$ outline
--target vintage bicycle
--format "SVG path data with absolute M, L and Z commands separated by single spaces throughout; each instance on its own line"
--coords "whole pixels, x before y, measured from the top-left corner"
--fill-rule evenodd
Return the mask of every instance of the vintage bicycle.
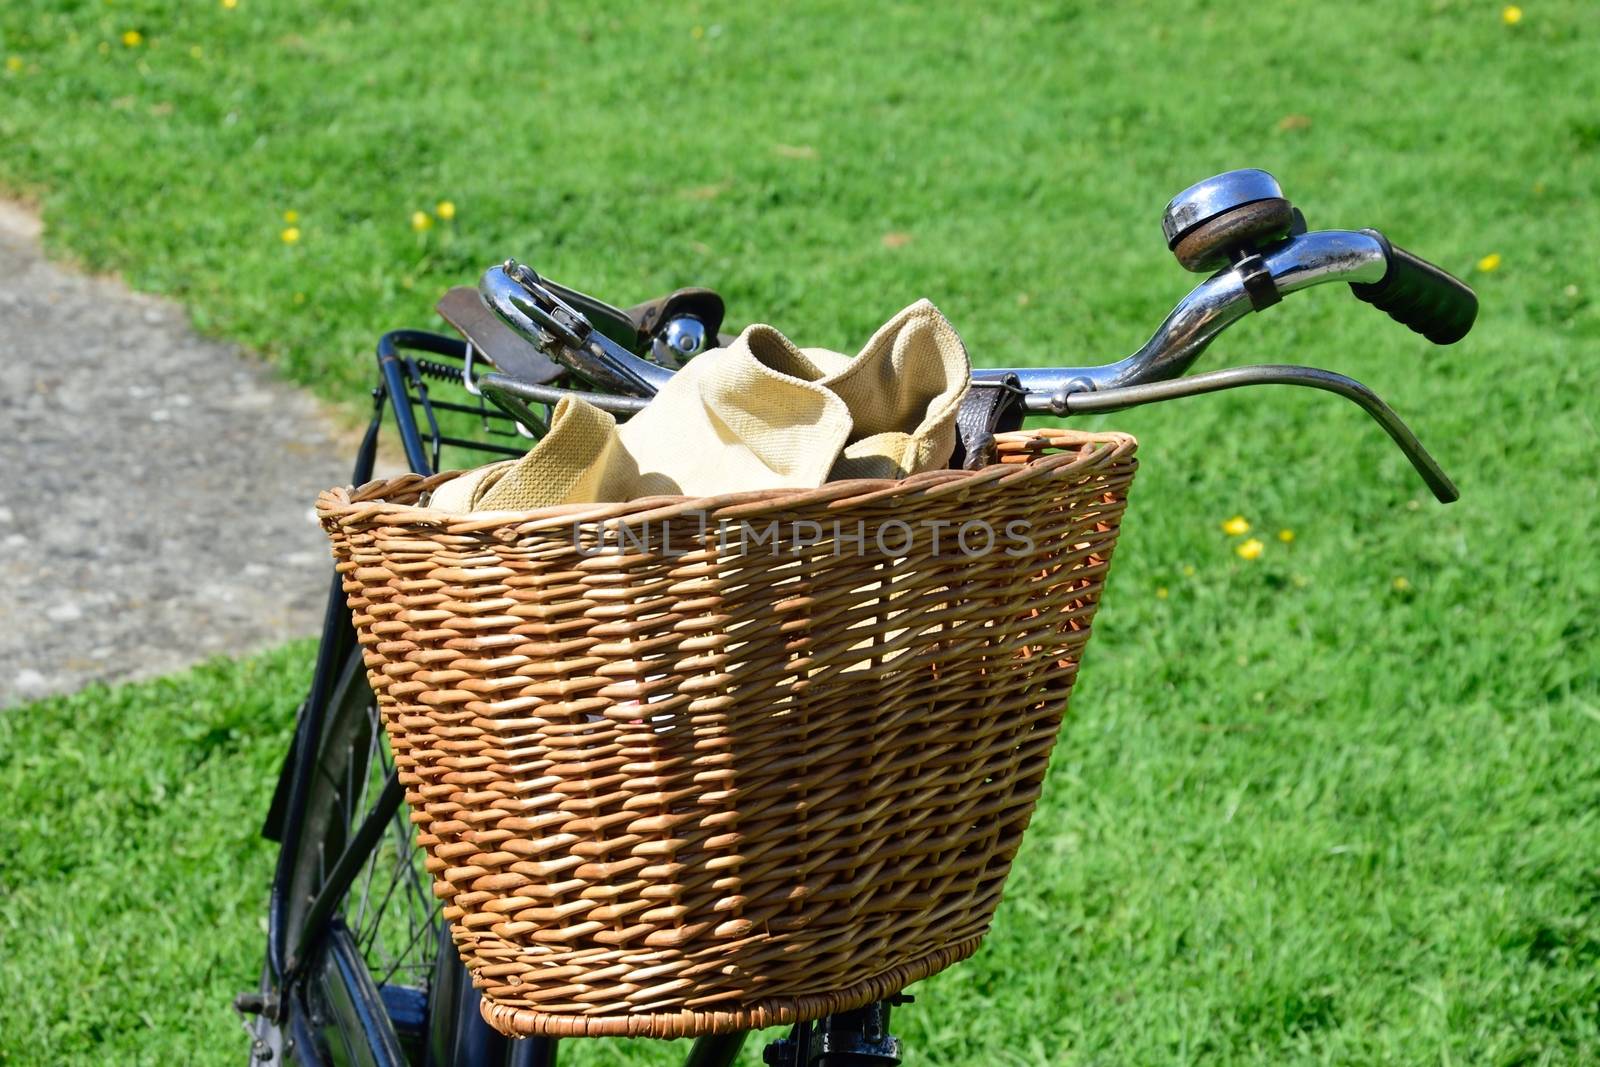
M 257 1063 L 409 1065 L 536 1065 L 556 1063 L 557 1038 L 549 1033 L 512 1040 L 484 1021 L 480 992 L 461 961 L 415 838 L 406 793 L 347 605 L 348 582 L 334 578 L 315 669 L 265 822 L 264 835 L 279 844 L 261 982 L 235 999 Z M 1027 418 L 1067 418 L 1247 386 L 1277 384 L 1327 390 L 1357 403 L 1389 435 L 1442 503 L 1457 498 L 1453 484 L 1396 413 L 1369 389 L 1348 377 L 1312 367 L 1264 364 L 1186 375 L 1215 337 L 1250 312 L 1265 310 L 1298 290 L 1336 281 L 1435 344 L 1452 344 L 1468 334 L 1477 313 L 1477 298 L 1468 286 L 1371 229 L 1312 231 L 1269 173 L 1242 169 L 1208 178 L 1172 198 L 1161 221 L 1168 246 L 1184 268 L 1209 276 L 1181 300 L 1141 348 L 1118 361 L 1069 367 L 977 370 L 960 418 L 956 465 L 980 472 L 1003 460 L 1019 463 L 1016 432 Z M 449 460 L 458 467 L 521 454 L 549 427 L 551 406 L 575 395 L 626 420 L 688 361 L 720 341 L 725 307 L 710 289 L 685 289 L 625 311 L 541 277 L 529 267 L 509 261 L 487 271 L 477 289 L 452 290 L 439 307 L 465 339 L 416 330 L 388 332 L 378 342 L 372 420 L 357 452 L 352 484 L 371 482 L 384 421 L 391 417 L 406 463 L 421 486 Z M 794 1012 L 788 1035 L 765 1048 L 765 1062 L 776 1067 L 840 1067 L 901 1062 L 901 1047 L 888 1028 L 901 981 L 841 1008 L 815 989 L 827 1012 Z M 694 1067 L 732 1064 L 752 1026 L 701 1026 L 686 1062 Z M 693 980 L 680 980 L 673 995 L 693 1004 Z M 872 974 L 861 974 L 858 989 L 874 990 Z M 1010 858 L 999 858 L 995 895 Z M 767 1016 L 732 1013 L 734 1024 Z M 582 989 L 561 996 L 582 1003 Z

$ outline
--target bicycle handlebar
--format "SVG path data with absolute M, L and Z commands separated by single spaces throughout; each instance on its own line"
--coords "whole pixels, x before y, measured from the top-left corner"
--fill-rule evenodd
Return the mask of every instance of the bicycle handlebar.
M 1172 311 L 1143 347 L 1120 361 L 1099 366 L 1075 368 L 1017 368 L 974 371 L 974 379 L 989 380 L 1015 374 L 1027 394 L 1025 405 L 1030 414 L 1067 415 L 1066 397 L 1074 394 L 1162 381 L 1181 376 L 1220 333 L 1255 307 L 1244 270 L 1237 265 L 1221 270 L 1193 289 Z M 1279 294 L 1286 294 L 1329 282 L 1380 283 L 1389 267 L 1384 245 L 1367 232 L 1329 230 L 1307 233 L 1289 239 L 1259 259 Z
M 1439 268 L 1393 245 L 1377 230 L 1327 230 L 1291 236 L 1257 253 L 1237 253 L 1233 262 L 1197 286 L 1175 307 L 1141 349 L 1113 363 L 1084 367 L 977 369 L 974 381 L 1012 380 L 1021 386 L 1027 413 L 1058 416 L 1103 411 L 1252 384 L 1291 384 L 1330 390 L 1358 403 L 1381 424 L 1442 502 L 1456 500 L 1458 491 L 1397 414 L 1360 382 L 1316 368 L 1273 365 L 1217 371 L 1175 383 L 1219 334 L 1251 310 L 1262 310 L 1290 293 L 1328 282 L 1349 282 L 1355 295 L 1438 344 L 1450 344 L 1464 336 L 1476 318 L 1477 300 L 1471 289 Z M 674 371 L 634 354 L 601 332 L 531 269 L 510 260 L 485 272 L 480 287 L 485 302 L 505 323 L 585 382 L 618 396 L 618 410 L 634 410 L 669 381 Z M 542 403 L 562 390 L 529 387 L 495 376 L 484 380 L 495 394 Z
M 1469 288 L 1437 268 L 1393 246 L 1379 232 L 1330 230 L 1307 233 L 1289 239 L 1260 257 L 1260 264 L 1279 296 L 1329 282 L 1349 282 L 1360 298 L 1374 304 L 1441 344 L 1460 339 L 1470 327 L 1477 303 Z M 1221 270 L 1193 289 L 1172 311 L 1144 345 L 1121 361 L 1078 367 L 975 369 L 974 380 L 997 380 L 1015 375 L 1026 394 L 1026 409 L 1033 414 L 1067 415 L 1067 395 L 1168 380 L 1182 375 L 1221 332 L 1256 307 L 1249 270 L 1244 263 Z M 670 379 L 673 371 L 635 355 L 596 330 L 582 328 L 583 316 L 531 269 L 509 262 L 485 271 L 480 288 L 489 307 L 511 327 L 541 347 L 580 378 L 600 388 L 649 397 Z M 1443 304 L 1443 313 L 1428 310 Z

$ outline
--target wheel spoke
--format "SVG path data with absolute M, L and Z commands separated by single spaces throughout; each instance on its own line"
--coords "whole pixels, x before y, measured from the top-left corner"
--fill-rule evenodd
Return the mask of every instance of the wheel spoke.
M 431 881 L 419 870 L 420 854 L 414 844 L 407 808 L 401 807 L 391 823 L 392 830 L 374 846 L 359 876 L 359 893 L 354 885 L 341 907 L 356 945 L 374 974 L 383 973 L 380 986 L 400 974 L 425 985 L 437 954 L 437 933 L 442 908 L 431 892 Z M 354 744 L 345 763 L 345 788 L 339 793 L 343 818 L 341 830 L 346 840 L 365 819 L 375 794 L 374 781 L 386 782 L 394 767 L 381 717 L 375 701 L 364 702 L 366 745 Z M 323 879 L 327 876 L 325 855 L 318 853 Z M 398 952 L 392 951 L 396 942 L 401 942 Z
M 392 865 L 389 884 L 377 909 L 363 950 L 370 950 L 377 939 L 382 925 L 382 918 L 397 886 L 401 883 L 401 868 L 405 863 L 405 857 L 396 857 L 396 862 Z M 370 875 L 376 871 L 377 863 L 375 862 L 369 866 L 369 884 L 371 879 Z M 380 855 L 382 851 L 375 851 L 375 856 Z
M 399 960 L 386 971 L 384 975 L 377 983 L 380 987 L 388 983 L 400 967 L 407 953 L 417 946 L 417 942 L 427 930 L 428 926 L 421 926 L 413 933 L 408 943 L 399 955 Z

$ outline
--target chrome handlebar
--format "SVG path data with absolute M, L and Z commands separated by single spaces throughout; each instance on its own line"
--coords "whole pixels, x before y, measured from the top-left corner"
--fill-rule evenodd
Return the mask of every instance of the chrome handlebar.
M 1096 367 L 975 369 L 975 380 L 998 380 L 1014 374 L 1026 393 L 1029 413 L 1066 415 L 1066 395 L 1167 380 L 1182 375 L 1221 332 L 1253 309 L 1244 273 L 1236 266 L 1223 269 L 1193 289 L 1172 311 L 1143 347 L 1121 360 Z M 665 384 L 674 371 L 635 355 L 597 331 L 581 329 L 582 316 L 552 293 L 530 269 L 511 262 L 486 270 L 479 287 L 487 304 L 507 325 L 595 387 L 648 397 Z M 1285 294 L 1328 282 L 1375 282 L 1388 268 L 1384 251 L 1377 239 L 1361 232 L 1332 230 L 1301 234 L 1262 255 L 1261 260 L 1278 291 Z
M 976 369 L 973 381 L 1012 380 L 1022 388 L 1027 413 L 1060 416 L 1119 410 L 1133 405 L 1255 384 L 1292 384 L 1333 391 L 1359 404 L 1385 429 L 1442 502 L 1456 500 L 1457 489 L 1396 413 L 1354 379 L 1315 368 L 1280 365 L 1233 368 L 1178 380 L 1222 331 L 1253 309 L 1268 306 L 1286 294 L 1328 282 L 1373 284 L 1383 279 L 1391 266 L 1384 242 L 1367 232 L 1331 230 L 1302 233 L 1235 261 L 1198 285 L 1178 304 L 1141 348 L 1117 362 L 1086 367 Z M 637 356 L 590 326 L 584 316 L 551 291 L 531 269 L 510 260 L 485 272 L 479 289 L 486 303 L 502 321 L 581 380 L 615 396 L 607 406 L 621 412 L 636 411 L 672 377 L 673 370 Z M 563 395 L 561 390 L 515 382 L 493 374 L 483 379 L 485 388 L 512 401 L 549 403 Z
M 1068 415 L 1067 397 L 1074 394 L 1164 381 L 1181 376 L 1222 331 L 1254 308 L 1244 272 L 1238 265 L 1221 270 L 1196 287 L 1177 305 L 1142 347 L 1118 362 L 1086 368 L 1018 368 L 974 371 L 976 380 L 998 380 L 1013 374 L 1024 389 L 1026 410 L 1035 414 Z M 1361 232 L 1332 230 L 1312 232 L 1293 237 L 1260 258 L 1280 295 L 1328 282 L 1373 282 L 1383 277 L 1387 266 L 1385 252 L 1377 239 Z

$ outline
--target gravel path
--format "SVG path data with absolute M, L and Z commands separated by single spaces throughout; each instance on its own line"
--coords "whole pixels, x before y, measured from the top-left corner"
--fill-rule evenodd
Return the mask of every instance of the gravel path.
M 327 545 L 309 510 L 316 491 L 349 478 L 354 440 L 308 398 L 235 349 L 197 336 L 176 304 L 130 292 L 115 281 L 82 276 L 46 261 L 39 247 L 37 222 L 22 210 L 0 201 L 0 526 L 0 707 L 83 685 L 166 673 L 215 654 L 243 652 L 316 631 L 331 570 Z

